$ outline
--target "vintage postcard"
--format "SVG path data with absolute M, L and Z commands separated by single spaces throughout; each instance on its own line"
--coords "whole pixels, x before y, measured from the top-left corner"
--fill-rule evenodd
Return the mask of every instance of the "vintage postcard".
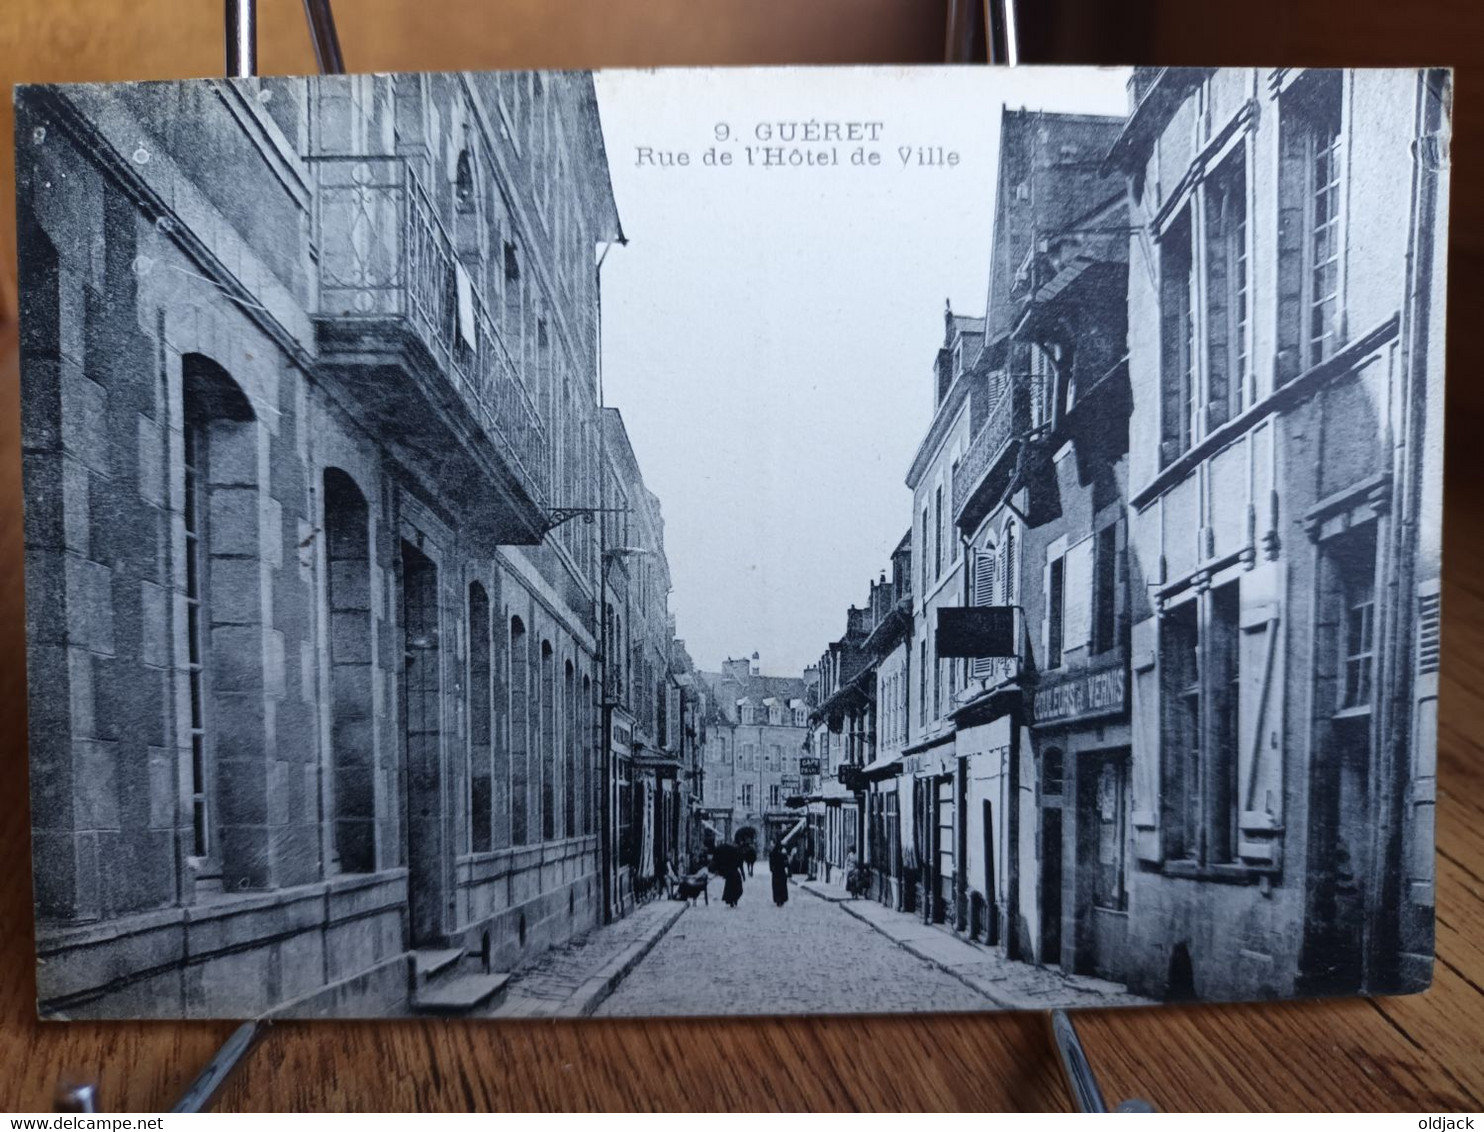
M 1432 978 L 1445 283 L 1452 75 L 1443 70 L 940 68 L 368 75 L 17 88 L 31 787 L 39 1010 L 45 1018 L 696 1015 L 1031 1009 L 1420 991 Z

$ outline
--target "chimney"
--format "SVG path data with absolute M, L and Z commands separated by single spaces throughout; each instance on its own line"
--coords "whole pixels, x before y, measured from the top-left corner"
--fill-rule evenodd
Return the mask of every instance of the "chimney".
M 728 658 L 723 664 L 722 669 L 724 678 L 731 680 L 740 684 L 745 682 L 749 674 L 749 662 L 745 659 L 736 659 Z
M 751 674 L 754 676 L 760 676 L 762 673 L 762 669 L 759 652 L 755 651 L 752 655 L 751 662 Z

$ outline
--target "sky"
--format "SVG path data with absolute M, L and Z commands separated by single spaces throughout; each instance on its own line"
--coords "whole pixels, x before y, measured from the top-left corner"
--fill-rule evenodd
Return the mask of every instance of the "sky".
M 844 633 L 848 605 L 861 605 L 912 520 L 906 470 L 933 416 L 932 362 L 942 343 L 945 299 L 961 314 L 985 313 L 1001 107 L 1121 114 L 1127 109 L 1126 69 L 948 68 L 740 69 L 599 72 L 595 79 L 614 193 L 628 245 L 613 248 L 602 266 L 604 401 L 622 412 L 647 485 L 661 499 L 677 629 L 699 668 L 716 670 L 724 658 L 759 653 L 769 675 L 796 675 Z

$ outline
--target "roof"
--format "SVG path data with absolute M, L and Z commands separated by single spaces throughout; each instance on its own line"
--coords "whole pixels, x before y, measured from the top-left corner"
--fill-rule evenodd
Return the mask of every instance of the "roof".
M 802 677 L 781 677 L 750 674 L 741 678 L 735 678 L 719 672 L 697 671 L 696 676 L 718 702 L 738 703 L 745 700 L 757 703 L 773 700 L 791 704 L 795 701 L 807 702 L 807 687 Z

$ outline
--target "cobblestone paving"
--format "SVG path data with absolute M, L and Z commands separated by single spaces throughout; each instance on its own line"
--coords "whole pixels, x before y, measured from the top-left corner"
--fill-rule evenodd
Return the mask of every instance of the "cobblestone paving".
M 839 909 L 877 930 L 910 952 L 932 960 L 987 996 L 996 1007 L 1019 1010 L 1048 1010 L 1054 1008 L 1096 1008 L 1150 1004 L 1150 1000 L 1131 994 L 1120 984 L 1088 976 L 1062 974 L 1061 970 L 1005 959 L 997 950 L 972 944 L 942 928 L 923 924 L 915 915 L 901 913 L 868 899 L 837 902 Z M 836 888 L 811 883 L 811 887 L 829 900 L 840 901 Z
M 654 900 L 639 907 L 627 916 L 607 926 L 595 929 L 567 946 L 551 949 L 536 964 L 516 972 L 502 1002 L 488 1012 L 488 1016 L 498 1018 L 531 1017 L 570 1017 L 579 1015 L 592 978 L 626 951 L 664 928 L 664 924 L 680 910 L 675 901 Z M 685 923 L 683 915 L 677 924 Z
M 982 1010 L 992 1008 L 992 1002 L 933 963 L 917 957 L 837 905 L 790 886 L 790 901 L 781 909 L 772 904 L 769 882 L 761 870 L 747 885 L 738 908 L 729 910 L 714 894 L 710 906 L 691 907 L 596 1011 L 599 1016 L 661 1013 L 703 1015 Z

